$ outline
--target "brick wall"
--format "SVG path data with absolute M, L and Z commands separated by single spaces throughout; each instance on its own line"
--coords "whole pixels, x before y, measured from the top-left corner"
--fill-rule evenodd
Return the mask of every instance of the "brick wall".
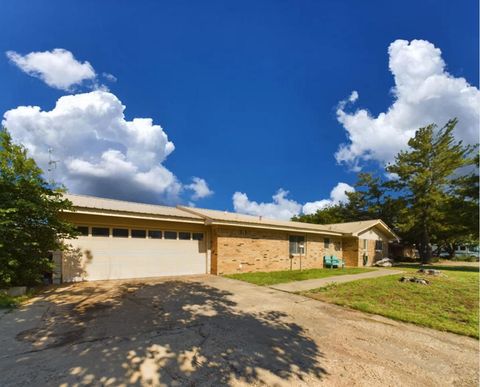
M 324 235 L 292 233 L 282 231 L 228 227 L 213 228 L 212 253 L 212 274 L 226 274 L 261 271 L 274 271 L 296 269 L 323 268 L 323 256 L 327 254 L 342 257 L 341 238 L 330 237 L 330 245 L 328 249 L 324 249 Z M 304 255 L 291 258 L 289 252 L 289 235 L 304 235 L 306 240 Z
M 380 252 L 375 249 L 376 244 L 376 240 L 368 240 L 368 246 L 367 253 L 369 258 L 366 266 L 371 266 L 376 262 L 386 257 L 388 257 L 388 241 L 383 241 L 383 248 Z
M 346 262 L 346 266 L 357 266 L 361 267 L 364 266 L 363 261 L 364 254 L 368 255 L 368 260 L 366 266 L 371 266 L 377 261 L 385 257 L 388 257 L 388 241 L 384 241 L 383 246 L 383 251 L 376 251 L 375 246 L 376 240 L 366 240 L 367 246 L 364 250 L 364 239 L 353 237 L 348 238 L 343 238 L 343 255 Z
M 359 243 L 359 239 L 355 237 L 348 238 L 343 238 L 343 254 L 345 261 L 346 266 L 355 267 L 362 266 L 362 261 L 360 255 Z

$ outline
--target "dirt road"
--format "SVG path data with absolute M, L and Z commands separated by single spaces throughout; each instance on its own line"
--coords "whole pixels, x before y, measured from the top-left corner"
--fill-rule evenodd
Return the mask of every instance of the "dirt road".
M 120 281 L 75 284 L 47 291 L 22 308 L 0 316 L 0 386 L 143 385 L 194 386 L 203 385 L 336 386 L 478 386 L 478 340 L 423 328 L 349 310 L 299 296 L 215 276 L 205 276 L 170 280 Z

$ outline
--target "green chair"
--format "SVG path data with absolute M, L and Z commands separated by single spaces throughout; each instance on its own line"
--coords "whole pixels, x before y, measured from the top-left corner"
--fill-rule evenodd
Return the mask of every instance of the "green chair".
M 324 256 L 324 267 L 328 267 L 333 268 L 335 267 L 340 268 L 341 265 L 342 269 L 345 267 L 345 263 L 344 260 L 332 255 L 333 256 Z

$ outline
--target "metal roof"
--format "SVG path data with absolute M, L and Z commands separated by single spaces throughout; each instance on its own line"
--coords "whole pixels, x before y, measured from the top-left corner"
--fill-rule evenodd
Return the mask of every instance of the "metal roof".
M 108 211 L 121 213 L 136 214 L 154 215 L 155 217 L 166 218 L 174 217 L 180 219 L 188 219 L 192 220 L 203 221 L 203 218 L 197 215 L 183 211 L 175 207 L 148 204 L 117 200 L 84 195 L 68 194 L 64 194 L 63 196 L 72 202 L 77 212 L 84 212 L 81 210 L 86 210 L 90 213 L 94 210 Z
M 346 234 L 350 234 L 353 236 L 357 236 L 361 233 L 373 227 L 377 227 L 380 228 L 395 239 L 399 239 L 397 235 L 380 219 L 375 219 L 371 220 L 361 221 L 341 223 L 331 224 L 327 225 L 333 230 L 338 231 Z
M 239 226 L 246 227 L 283 230 L 330 235 L 348 235 L 357 236 L 362 232 L 373 227 L 378 227 L 395 239 L 399 239 L 395 233 L 383 222 L 379 219 L 365 221 L 330 224 L 317 224 L 271 219 L 260 216 L 254 216 L 222 211 L 182 206 L 175 207 L 140 203 L 113 199 L 109 199 L 85 195 L 69 194 L 64 194 L 65 198 L 71 201 L 77 213 L 85 213 L 102 215 L 125 216 L 135 218 L 145 218 L 169 221 L 179 221 L 212 225 Z
M 324 225 L 301 222 L 287 221 L 272 219 L 259 216 L 254 216 L 216 210 L 204 209 L 193 207 L 177 206 L 177 208 L 184 210 L 190 213 L 198 215 L 203 217 L 207 220 L 208 224 L 221 225 L 239 225 L 253 227 L 276 229 L 286 229 L 301 232 L 310 232 L 334 235 L 340 235 L 343 233 L 336 230 L 332 230 L 328 225 Z

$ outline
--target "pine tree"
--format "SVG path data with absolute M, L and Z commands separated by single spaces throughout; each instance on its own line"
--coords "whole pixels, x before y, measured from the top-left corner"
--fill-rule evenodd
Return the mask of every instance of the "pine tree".
M 437 131 L 436 125 L 432 124 L 417 130 L 415 137 L 408 141 L 409 149 L 401 152 L 396 156 L 394 164 L 388 166 L 386 171 L 399 177 L 390 183 L 391 187 L 396 190 L 400 200 L 404 202 L 405 206 L 400 213 L 397 224 L 406 240 L 416 243 L 423 262 L 430 262 L 432 257 L 432 243 L 439 243 L 441 235 L 445 232 L 445 224 L 449 222 L 446 210 L 454 192 L 458 187 L 458 178 L 461 168 L 471 163 L 471 154 L 474 149 L 470 146 L 464 146 L 461 141 L 457 143 L 452 135 L 458 120 L 454 119 L 449 121 L 444 127 Z
M 355 221 L 377 219 L 381 219 L 391 227 L 394 228 L 398 214 L 400 202 L 392 198 L 391 193 L 391 188 L 388 182 L 381 178 L 370 173 L 359 173 L 357 182 L 355 185 L 355 191 L 346 193 L 350 201 L 345 205 L 346 209 L 345 212 L 350 221 Z
M 445 214 L 445 220 L 442 225 L 442 230 L 439 236 L 438 246 L 444 248 L 452 258 L 456 249 L 459 245 L 469 245 L 478 244 L 479 220 L 479 177 L 478 173 L 479 167 L 479 156 L 478 153 L 467 163 L 472 165 L 470 171 L 452 179 L 452 185 L 448 193 L 449 195 L 448 199 L 443 210 Z

